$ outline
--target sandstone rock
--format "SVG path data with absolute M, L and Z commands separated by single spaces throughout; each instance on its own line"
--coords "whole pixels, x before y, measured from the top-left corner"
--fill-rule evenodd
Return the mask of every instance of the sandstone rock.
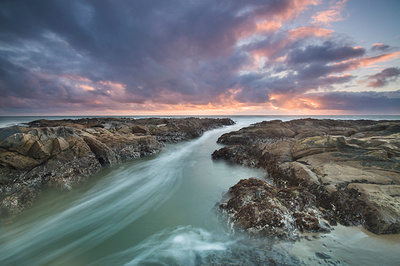
M 378 234 L 393 233 L 400 233 L 400 185 L 385 185 L 367 184 L 353 183 L 348 185 L 348 188 L 357 190 L 361 195 L 361 199 L 367 204 L 371 206 L 375 213 L 366 213 L 365 216 L 370 219 L 365 219 L 365 224 L 368 229 Z M 372 215 L 375 217 L 367 217 Z
M 52 155 L 58 154 L 59 153 L 69 148 L 69 144 L 64 138 L 60 137 L 56 137 L 53 142 L 53 146 Z
M 287 122 L 283 122 L 278 120 L 259 123 L 243 129 L 223 135 L 219 138 L 218 142 L 229 145 L 213 153 L 213 159 L 224 159 L 247 165 L 251 162 L 256 162 L 251 166 L 265 168 L 272 179 L 279 188 L 302 187 L 316 197 L 314 208 L 323 210 L 323 217 L 333 224 L 339 222 L 345 225 L 355 225 L 362 224 L 370 231 L 384 234 L 399 233 L 400 213 L 398 206 L 398 196 L 391 196 L 397 194 L 400 183 L 400 121 L 379 121 L 357 120 L 347 121 L 329 120 L 301 119 Z M 295 214 L 304 222 L 309 220 L 302 218 L 302 214 Z M 299 197 L 310 197 L 307 195 L 299 194 Z
M 294 145 L 291 152 L 294 161 L 295 160 L 304 157 L 316 154 L 335 151 L 339 151 L 342 146 L 343 148 L 346 144 L 344 137 L 339 137 L 333 136 L 327 135 L 329 136 L 318 136 L 305 138 L 297 141 Z
M 110 165 L 116 163 L 116 155 L 108 146 L 97 140 L 91 137 L 86 136 L 82 137 L 87 144 L 92 152 L 94 153 L 96 157 L 102 165 Z
M 0 149 L 0 163 L 3 167 L 7 167 L 12 169 L 21 170 L 26 170 L 26 171 L 30 170 L 41 163 L 37 160 L 36 159 L 21 155 L 15 152 L 11 152 L 3 150 Z
M 132 133 L 136 134 L 138 133 L 143 134 L 147 134 L 148 130 L 146 126 L 141 125 L 137 125 L 131 128 L 132 132 Z

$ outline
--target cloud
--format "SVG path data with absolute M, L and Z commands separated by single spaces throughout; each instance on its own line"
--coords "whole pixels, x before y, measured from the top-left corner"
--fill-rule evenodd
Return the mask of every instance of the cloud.
M 311 93 L 299 96 L 289 94 L 283 95 L 278 94 L 272 96 L 273 100 L 273 104 L 275 108 L 284 109 L 296 109 L 319 110 L 340 110 L 355 113 L 376 113 L 381 114 L 382 109 L 384 113 L 394 113 L 398 114 L 400 110 L 400 91 L 388 92 L 377 92 L 371 91 L 353 92 L 336 91 L 338 92 L 322 93 Z
M 400 57 L 400 52 L 395 52 L 393 53 L 389 53 L 383 54 L 376 56 L 369 56 L 358 58 L 352 58 L 338 62 L 329 62 L 330 58 L 329 53 L 322 57 L 322 59 L 317 59 L 314 64 L 308 64 L 303 68 L 299 69 L 299 78 L 303 79 L 316 78 L 328 75 L 334 73 L 341 73 L 345 71 L 348 71 L 370 66 L 374 64 L 389 61 Z M 343 54 L 337 56 L 340 58 L 348 56 L 346 50 L 348 49 L 340 49 Z M 295 62 L 299 61 L 302 62 L 301 57 L 300 60 L 296 59 Z M 358 56 L 356 52 L 354 56 Z M 358 48 L 362 51 L 362 48 Z M 309 59 L 312 60 L 312 58 Z
M 384 52 L 388 50 L 390 50 L 391 47 L 388 45 L 381 43 L 375 43 L 371 49 L 373 51 Z
M 399 113 L 400 109 L 400 91 L 390 92 L 383 92 L 365 91 L 363 92 L 334 92 L 326 94 L 320 94 L 310 95 L 310 98 L 316 101 L 325 109 L 338 110 L 361 111 L 365 111 L 379 113 L 383 110 L 384 113 L 389 112 L 395 113 Z
M 364 48 L 358 47 L 352 47 L 348 45 L 343 46 L 339 46 L 331 41 L 327 41 L 320 45 L 310 45 L 303 49 L 297 49 L 291 52 L 289 56 L 289 62 L 296 64 L 307 63 L 311 63 L 316 61 L 325 62 L 333 62 L 351 59 L 363 56 L 366 52 Z
M 400 76 L 400 68 L 396 67 L 390 67 L 392 68 L 387 68 L 381 71 L 381 72 L 374 75 L 370 75 L 366 80 L 368 83 L 368 87 L 376 88 L 380 88 L 386 86 L 388 83 L 396 81 Z
M 259 32 L 272 32 L 276 31 L 281 28 L 282 24 L 282 23 L 278 21 L 273 21 L 265 20 L 256 24 L 257 30 Z
M 32 2 L 33 1 L 4 1 L 0 3 L 0 111 L 11 113 L 29 110 L 37 112 L 74 110 L 78 111 L 155 110 L 162 107 L 166 110 L 189 108 L 221 109 L 223 105 L 244 108 L 269 108 L 272 102 L 271 95 L 285 95 L 305 99 L 304 95 L 312 91 L 332 91 L 359 78 L 350 71 L 399 58 L 400 52 L 395 48 L 378 43 L 370 49 L 354 46 L 352 42 L 339 37 L 325 25 L 340 17 L 334 13 L 316 13 L 313 24 L 309 24 L 310 15 L 303 17 L 305 13 L 324 8 L 323 2 L 318 0 L 301 0 L 197 1 L 193 0 L 183 1 L 85 1 L 81 0 Z M 343 14 L 346 1 L 337 1 L 328 8 Z M 367 81 L 390 82 L 394 77 L 375 77 Z
M 313 26 L 306 26 L 290 30 L 289 33 L 290 38 L 296 39 L 303 38 L 312 37 L 314 36 L 327 38 L 331 36 L 334 31 L 329 29 L 320 28 Z
M 323 11 L 319 12 L 311 17 L 312 19 L 312 23 L 315 24 L 328 24 L 345 19 L 342 14 L 346 4 L 347 0 L 340 0 L 330 6 L 330 9 Z

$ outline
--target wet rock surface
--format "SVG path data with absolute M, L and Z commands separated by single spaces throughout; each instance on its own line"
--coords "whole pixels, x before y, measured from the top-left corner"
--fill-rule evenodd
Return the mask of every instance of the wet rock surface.
M 68 190 L 72 189 L 85 182 L 88 178 L 102 167 L 158 153 L 166 143 L 172 143 L 197 137 L 201 135 L 204 131 L 235 123 L 229 119 L 188 118 L 180 119 L 154 118 L 141 119 L 123 118 L 90 118 L 74 120 L 40 120 L 31 122 L 25 127 L 16 126 L 0 129 L 0 217 L 12 216 L 20 212 L 34 201 L 44 187 L 49 186 Z
M 252 178 L 247 179 L 243 179 L 230 188 L 219 207 L 228 220 L 228 222 L 233 230 L 241 230 L 243 229 L 252 234 L 285 237 L 294 237 L 296 230 L 311 232 L 325 232 L 330 230 L 328 226 L 319 219 L 322 213 L 312 207 L 315 206 L 315 196 L 302 188 L 278 188 L 270 184 L 263 180 Z
M 306 231 L 319 231 L 311 224 L 322 224 L 327 220 L 330 224 L 357 225 L 361 224 L 367 229 L 378 234 L 400 234 L 400 121 L 334 120 L 301 119 L 287 122 L 277 120 L 259 123 L 240 130 L 222 135 L 217 142 L 229 145 L 211 154 L 213 159 L 223 159 L 249 166 L 265 168 L 277 188 L 267 188 L 264 182 L 251 182 L 251 189 L 244 180 L 232 187 L 228 193 L 229 197 L 222 200 L 220 207 L 223 212 L 228 213 L 229 218 L 236 225 L 248 231 L 280 235 L 278 228 L 283 228 L 287 231 L 295 230 Z M 267 213 L 277 209 L 284 210 L 279 216 L 282 226 L 274 223 L 274 229 L 265 229 L 275 220 L 274 215 Z M 280 202 L 277 206 L 265 204 L 265 196 L 254 197 L 261 192 Z M 276 191 L 287 189 L 291 193 L 282 198 Z M 294 204 L 293 208 L 285 204 L 285 200 Z M 310 215 L 296 214 L 297 209 Z M 267 221 L 261 221 L 263 216 L 269 217 Z M 233 206 L 228 202 L 241 202 Z M 240 194 L 235 193 L 240 186 Z M 288 217 L 290 222 L 282 222 Z M 281 208 L 281 202 L 286 209 Z M 246 223 L 241 221 L 247 219 Z

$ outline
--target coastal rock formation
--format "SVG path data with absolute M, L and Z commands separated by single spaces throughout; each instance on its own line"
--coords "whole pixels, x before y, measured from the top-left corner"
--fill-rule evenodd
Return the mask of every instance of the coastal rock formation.
M 234 123 L 229 119 L 188 118 L 182 119 L 150 118 L 146 119 L 114 118 L 88 118 L 75 120 L 40 120 L 29 123 L 27 127 L 0 128 L 0 217 L 17 214 L 32 203 L 44 186 L 49 186 L 69 190 L 86 181 L 88 177 L 104 166 L 127 161 L 160 152 L 165 143 L 171 143 L 200 136 L 204 131 Z
M 275 187 L 263 180 L 252 178 L 240 180 L 237 184 L 230 188 L 219 207 L 230 223 L 233 229 L 243 229 L 250 233 L 277 236 L 293 237 L 297 229 L 301 231 L 324 232 L 329 230 L 329 226 L 320 220 L 321 213 L 313 208 L 315 205 L 315 196 L 299 188 L 279 188 Z
M 265 168 L 278 189 L 289 189 L 293 193 L 297 191 L 296 199 L 300 198 L 312 203 L 308 208 L 312 205 L 315 213 L 314 217 L 321 221 L 327 220 L 332 226 L 339 222 L 344 225 L 356 225 L 361 224 L 367 229 L 378 234 L 395 234 L 400 233 L 400 121 L 332 120 L 302 119 L 284 122 L 278 120 L 259 123 L 235 132 L 228 133 L 221 136 L 217 142 L 229 145 L 211 154 L 213 159 L 223 159 L 249 166 Z M 230 219 L 243 228 L 255 231 L 264 231 L 258 226 L 242 226 L 239 209 L 232 208 Z M 262 203 L 258 198 L 251 203 L 255 206 Z M 301 231 L 302 226 L 294 221 L 294 226 Z M 289 208 L 290 215 L 296 217 L 295 212 Z M 257 189 L 264 190 L 264 185 L 259 184 Z M 226 206 L 222 203 L 221 208 L 226 213 Z M 299 209 L 304 207 L 300 204 L 294 203 Z M 259 212 L 264 212 L 263 208 L 257 207 Z M 260 217 L 255 212 L 252 217 Z M 308 200 L 314 197 L 313 201 Z

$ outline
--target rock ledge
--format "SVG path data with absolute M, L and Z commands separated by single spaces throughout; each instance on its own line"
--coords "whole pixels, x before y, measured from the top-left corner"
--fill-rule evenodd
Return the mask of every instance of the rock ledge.
M 323 222 L 327 221 L 332 225 L 339 223 L 346 225 L 362 225 L 367 229 L 378 234 L 400 234 L 400 121 L 333 120 L 301 119 L 287 122 L 276 121 L 262 122 L 240 130 L 222 135 L 217 142 L 229 145 L 212 153 L 212 159 L 223 159 L 249 166 L 265 168 L 272 179 L 276 188 L 267 186 L 264 181 L 241 181 L 228 191 L 228 199 L 224 198 L 220 208 L 237 226 L 250 231 L 280 235 L 279 230 L 319 231 L 318 226 L 304 226 L 296 220 L 300 216 L 295 212 L 299 210 L 311 216 L 300 215 L 306 220 L 322 225 L 321 229 L 327 229 Z M 281 225 L 274 223 L 274 229 L 266 229 L 274 219 L 271 210 L 284 210 L 280 216 Z M 282 198 L 276 191 L 284 191 L 289 190 L 289 194 Z M 282 222 L 283 217 L 291 217 L 289 223 Z M 271 199 L 280 201 L 271 207 Z M 266 221 L 262 220 L 264 216 L 269 217 Z M 251 188 L 247 187 L 248 182 L 252 184 Z M 264 203 L 267 198 L 269 203 Z M 288 202 L 293 204 L 288 207 Z

